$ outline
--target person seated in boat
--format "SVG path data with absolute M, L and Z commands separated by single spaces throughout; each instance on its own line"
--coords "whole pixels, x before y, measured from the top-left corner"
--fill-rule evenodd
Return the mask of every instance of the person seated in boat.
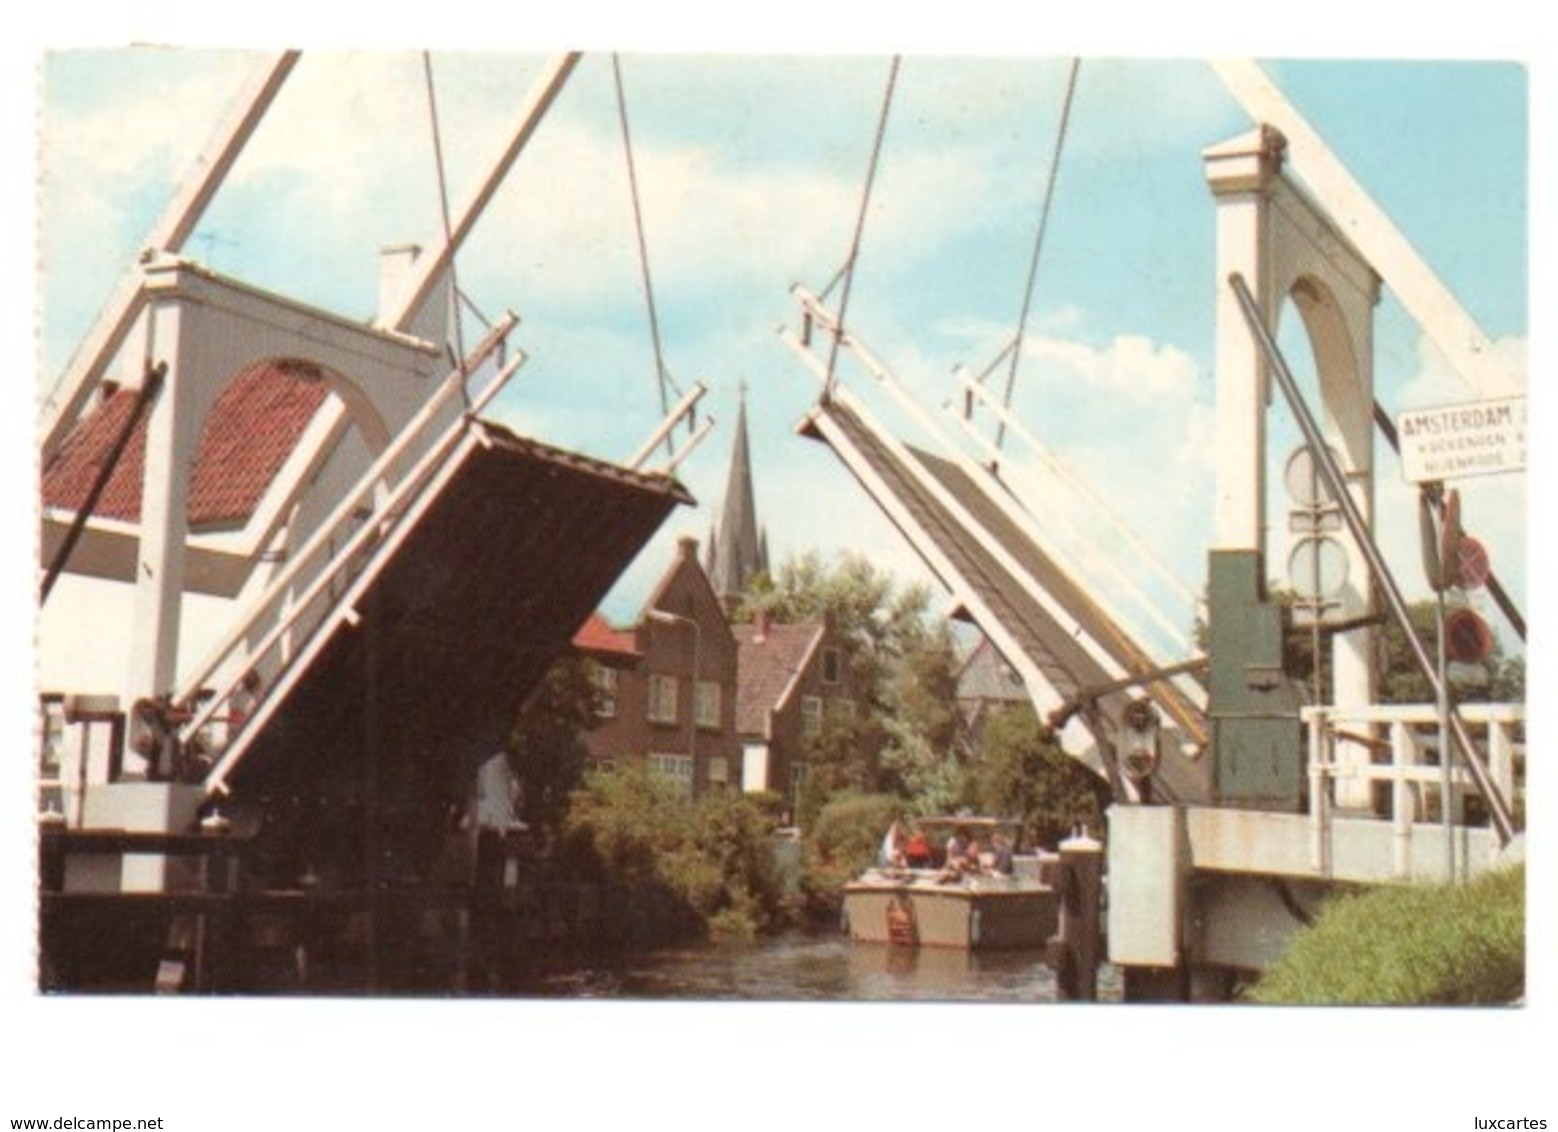
M 981 870 L 985 852 L 984 848 L 975 836 L 971 834 L 968 840 L 967 847 L 964 854 L 964 866 L 967 871 L 977 872 Z
M 916 828 L 909 835 L 904 844 L 904 856 L 906 865 L 913 869 L 923 869 L 932 867 L 933 859 L 931 847 L 923 831 Z
M 1014 869 L 1013 855 L 1011 846 L 1004 834 L 997 832 L 991 838 L 990 862 L 988 871 L 995 875 L 1012 876 Z
M 971 836 L 967 827 L 959 825 L 955 828 L 945 844 L 944 865 L 948 867 L 953 867 L 965 858 L 967 850 L 971 840 Z
M 894 819 L 887 832 L 879 849 L 878 866 L 884 868 L 906 868 L 906 859 L 904 849 L 904 835 L 901 823 Z
M 960 826 L 955 828 L 946 845 L 944 864 L 939 879 L 945 881 L 960 879 L 965 875 L 979 872 L 978 855 L 978 845 L 967 826 Z

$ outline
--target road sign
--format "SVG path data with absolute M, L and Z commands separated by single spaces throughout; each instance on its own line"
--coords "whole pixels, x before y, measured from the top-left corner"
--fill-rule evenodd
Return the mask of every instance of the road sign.
M 1335 500 L 1323 479 L 1307 445 L 1302 445 L 1295 450 L 1289 458 L 1284 470 L 1284 481 L 1290 500 L 1300 507 L 1310 509 L 1335 508 Z M 1331 449 L 1330 454 L 1334 464 L 1341 465 L 1340 457 Z
M 1312 601 L 1335 597 L 1345 588 L 1348 577 L 1348 555 L 1345 547 L 1335 539 L 1324 537 L 1304 538 L 1296 543 L 1289 558 L 1288 575 L 1295 592 L 1301 598 Z
M 1459 608 L 1449 612 L 1444 621 L 1445 647 L 1447 659 L 1456 663 L 1471 664 L 1484 660 L 1490 655 L 1493 645 L 1492 631 L 1478 614 L 1468 608 Z
M 1491 574 L 1491 564 L 1488 552 L 1480 542 L 1472 537 L 1463 535 L 1457 544 L 1454 571 L 1457 584 L 1466 589 L 1478 589 L 1486 584 Z
M 1526 397 L 1510 397 L 1401 412 L 1396 421 L 1403 475 L 1408 481 L 1418 483 L 1525 470 L 1526 456 Z

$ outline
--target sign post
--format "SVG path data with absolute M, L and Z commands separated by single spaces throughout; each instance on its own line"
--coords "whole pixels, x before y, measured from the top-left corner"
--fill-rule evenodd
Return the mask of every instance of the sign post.
M 1440 491 L 1440 486 L 1424 484 L 1420 487 L 1425 567 L 1436 596 L 1438 700 L 1442 824 L 1444 829 L 1447 879 L 1452 882 L 1456 879 L 1452 805 L 1453 779 L 1451 768 L 1450 704 L 1448 662 L 1479 663 L 1492 654 L 1493 636 L 1485 622 L 1470 608 L 1447 609 L 1446 593 L 1449 589 L 1472 590 L 1485 585 L 1492 572 L 1490 558 L 1481 543 L 1467 535 L 1461 525 L 1460 494 L 1455 488 L 1443 490 L 1437 532 L 1428 499 L 1431 491 Z
M 1448 652 L 1446 628 L 1446 586 L 1441 586 L 1436 593 L 1438 630 L 1437 637 L 1437 672 L 1438 678 L 1437 699 L 1439 755 L 1441 774 L 1441 823 L 1445 841 L 1446 884 L 1455 884 L 1455 845 L 1452 807 L 1453 779 L 1451 764 L 1450 706 L 1448 676 Z M 1449 520 L 1449 509 L 1445 508 L 1445 519 Z
M 1446 592 L 1449 588 L 1478 589 L 1492 577 L 1488 553 L 1481 543 L 1465 535 L 1460 523 L 1459 493 L 1454 488 L 1444 492 L 1437 540 L 1432 539 L 1429 497 L 1448 479 L 1523 471 L 1526 460 L 1527 399 L 1517 396 L 1407 411 L 1398 415 L 1396 425 L 1403 476 L 1420 487 L 1423 511 L 1425 564 L 1436 596 L 1438 631 L 1437 670 L 1442 813 L 1448 881 L 1455 881 L 1448 661 L 1477 662 L 1489 655 L 1492 645 L 1491 632 L 1476 613 L 1466 608 L 1447 613 Z

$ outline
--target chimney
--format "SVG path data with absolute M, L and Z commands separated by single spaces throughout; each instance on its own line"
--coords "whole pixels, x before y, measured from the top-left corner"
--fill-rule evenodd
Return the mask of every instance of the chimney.
M 695 563 L 697 562 L 698 539 L 690 536 L 683 536 L 678 543 L 681 556 L 686 559 Z
M 383 248 L 380 253 L 379 294 L 377 318 L 381 323 L 395 312 L 403 301 L 415 273 L 415 266 L 422 252 L 422 248 L 414 243 Z

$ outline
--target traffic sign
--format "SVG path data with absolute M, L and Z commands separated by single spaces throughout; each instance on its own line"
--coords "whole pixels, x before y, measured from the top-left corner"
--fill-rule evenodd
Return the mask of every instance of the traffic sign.
M 1336 507 L 1334 498 L 1321 474 L 1307 444 L 1299 446 L 1289 457 L 1284 470 L 1284 483 L 1291 501 L 1302 508 L 1317 510 Z M 1341 462 L 1334 449 L 1328 449 L 1331 461 L 1339 466 Z
M 1442 630 L 1445 636 L 1445 653 L 1450 661 L 1466 664 L 1477 663 L 1486 659 L 1491 653 L 1494 644 L 1492 632 L 1480 616 L 1471 609 L 1459 608 L 1451 611 L 1446 615 Z
M 1348 578 L 1348 556 L 1346 548 L 1336 539 L 1321 536 L 1302 539 L 1295 544 L 1288 561 L 1288 574 L 1294 590 L 1299 597 L 1311 601 L 1335 597 L 1345 588 Z
M 1457 543 L 1454 565 L 1454 581 L 1464 589 L 1477 589 L 1486 585 L 1491 574 L 1491 564 L 1488 552 L 1480 542 L 1472 537 L 1463 535 Z
M 1408 481 L 1417 483 L 1524 470 L 1526 459 L 1526 398 L 1522 396 L 1406 411 L 1398 415 L 1396 425 L 1403 474 Z

